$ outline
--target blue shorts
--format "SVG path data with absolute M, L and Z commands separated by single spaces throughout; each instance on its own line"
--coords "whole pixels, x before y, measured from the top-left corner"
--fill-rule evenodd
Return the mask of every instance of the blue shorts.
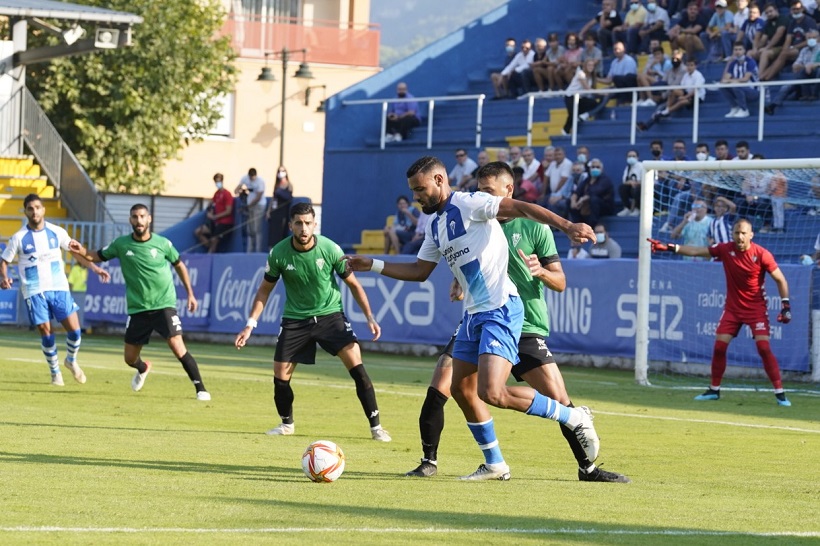
M 68 291 L 47 291 L 31 296 L 25 300 L 29 319 L 32 325 L 38 325 L 48 323 L 53 318 L 60 322 L 64 321 L 68 317 L 80 309 Z
M 523 304 L 518 296 L 510 296 L 507 303 L 500 308 L 494 310 L 476 313 L 472 315 L 465 313 L 462 325 L 457 334 L 453 349 L 453 358 L 477 365 L 479 354 L 491 354 L 503 357 L 514 365 L 519 362 L 518 351 L 518 344 L 523 324 L 524 315 Z

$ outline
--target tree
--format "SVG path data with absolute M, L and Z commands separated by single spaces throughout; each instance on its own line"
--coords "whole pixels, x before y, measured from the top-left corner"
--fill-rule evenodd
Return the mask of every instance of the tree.
M 133 47 L 102 51 L 78 56 L 61 58 L 28 67 L 27 84 L 63 138 L 87 171 L 99 190 L 117 192 L 156 193 L 163 189 L 162 170 L 167 161 L 177 158 L 181 150 L 192 141 L 201 140 L 220 118 L 218 99 L 233 91 L 236 82 L 235 55 L 228 37 L 218 37 L 226 16 L 218 0 L 182 1 L 146 0 L 85 0 L 87 4 L 134 13 L 143 17 L 145 22 L 134 27 Z M 31 39 L 32 45 L 44 44 L 54 37 L 42 35 Z

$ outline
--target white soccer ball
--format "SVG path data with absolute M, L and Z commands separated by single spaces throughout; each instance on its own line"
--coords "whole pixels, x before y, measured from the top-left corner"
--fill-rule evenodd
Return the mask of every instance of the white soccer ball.
M 307 477 L 314 482 L 323 483 L 328 483 L 336 481 L 343 473 L 345 466 L 345 457 L 343 452 L 335 443 L 325 440 L 320 440 L 310 444 L 302 456 L 302 468 Z

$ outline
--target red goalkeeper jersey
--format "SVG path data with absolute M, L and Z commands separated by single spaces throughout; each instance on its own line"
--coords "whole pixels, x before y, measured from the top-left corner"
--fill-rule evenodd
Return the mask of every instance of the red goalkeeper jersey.
M 778 266 L 772 254 L 764 248 L 751 241 L 748 251 L 742 252 L 737 250 L 734 241 L 715 245 L 709 248 L 710 254 L 722 262 L 726 278 L 727 290 L 725 309 L 741 319 L 751 319 L 767 313 L 764 283 L 766 271 L 770 273 L 776 270 Z

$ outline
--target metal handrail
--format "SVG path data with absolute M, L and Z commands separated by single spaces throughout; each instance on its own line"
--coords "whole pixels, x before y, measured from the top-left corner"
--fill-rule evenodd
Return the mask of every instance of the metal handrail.
M 388 104 L 392 103 L 428 101 L 427 127 L 427 149 L 431 149 L 433 141 L 433 123 L 435 106 L 435 102 L 462 101 L 476 101 L 476 129 L 475 146 L 480 149 L 481 144 L 483 112 L 483 107 L 486 96 L 485 94 L 472 95 L 439 96 L 404 98 L 397 98 L 345 100 L 341 102 L 342 106 L 355 105 L 381 104 L 382 118 L 381 125 L 380 148 L 385 150 L 386 136 L 386 120 Z

